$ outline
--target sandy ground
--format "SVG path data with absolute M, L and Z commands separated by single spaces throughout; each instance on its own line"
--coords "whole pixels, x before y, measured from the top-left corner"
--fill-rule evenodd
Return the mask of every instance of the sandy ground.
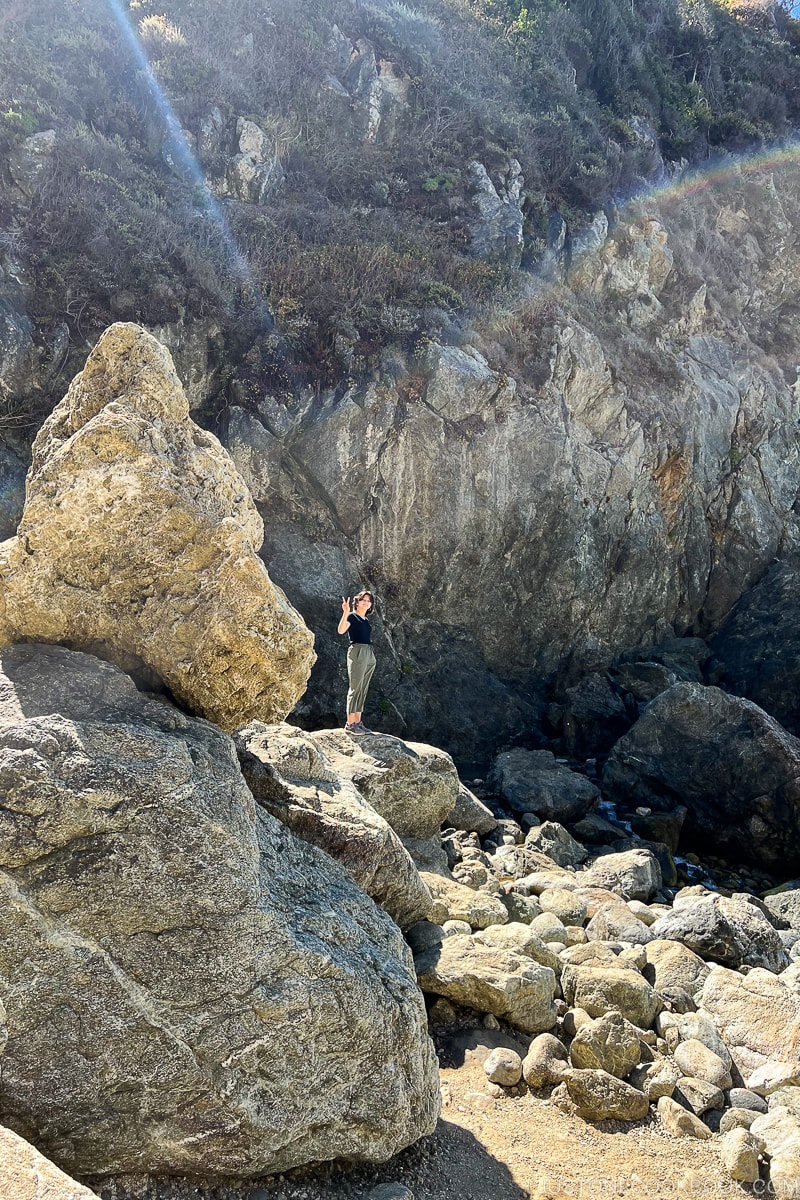
M 246 1184 L 206 1186 L 196 1182 L 171 1180 L 126 1180 L 92 1185 L 105 1200 L 310 1200 L 351 1200 L 366 1197 L 379 1182 L 402 1182 L 417 1200 L 604 1200 L 614 1196 L 634 1200 L 730 1200 L 767 1192 L 763 1183 L 751 1189 L 724 1177 L 718 1161 L 717 1137 L 704 1142 L 667 1136 L 653 1117 L 634 1124 L 609 1122 L 593 1126 L 559 1111 L 544 1098 L 530 1093 L 495 1100 L 488 1094 L 482 1064 L 489 1050 L 500 1044 L 526 1050 L 505 1033 L 477 1028 L 458 1028 L 437 1034 L 443 1097 L 442 1116 L 435 1134 L 380 1167 L 327 1167 L 303 1170 Z

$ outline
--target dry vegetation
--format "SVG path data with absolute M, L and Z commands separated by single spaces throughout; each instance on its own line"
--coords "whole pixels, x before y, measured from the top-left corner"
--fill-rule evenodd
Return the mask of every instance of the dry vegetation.
M 238 114 L 254 119 L 274 142 L 286 176 L 279 197 L 260 207 L 227 199 L 218 207 L 192 170 L 167 162 L 164 119 L 143 67 L 104 0 L 35 0 L 6 8 L 0 39 L 0 162 L 32 132 L 53 128 L 58 134 L 57 152 L 32 201 L 14 191 L 6 165 L 0 171 L 0 255 L 14 253 L 30 280 L 29 312 L 43 337 L 63 321 L 83 341 L 115 318 L 155 324 L 213 315 L 248 346 L 244 380 L 280 393 L 309 382 L 322 387 L 372 369 L 387 344 L 410 350 L 421 335 L 453 338 L 494 299 L 517 287 L 514 269 L 470 256 L 468 162 L 477 157 L 492 171 L 514 154 L 525 173 L 526 252 L 522 270 L 533 268 L 545 245 L 548 218 L 559 210 L 573 229 L 610 196 L 630 188 L 652 167 L 653 151 L 636 131 L 649 124 L 667 157 L 700 157 L 716 146 L 736 147 L 781 136 L 797 121 L 800 97 L 797 24 L 779 10 L 739 9 L 707 0 L 532 0 L 428 0 L 415 6 L 386 0 L 122 0 L 158 81 L 192 140 L 213 107 L 218 107 L 226 133 L 201 164 L 213 190 L 219 186 Z M 408 103 L 391 138 L 365 145 L 363 103 L 334 94 L 324 81 L 345 76 L 348 45 L 364 38 L 409 81 Z

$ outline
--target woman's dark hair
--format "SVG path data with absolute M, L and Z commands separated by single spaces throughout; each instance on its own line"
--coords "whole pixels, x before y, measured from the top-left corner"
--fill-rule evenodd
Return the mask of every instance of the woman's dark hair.
M 372 592 L 366 589 L 355 595 L 353 602 L 355 604 L 360 600 L 368 596 L 370 600 L 370 608 L 366 611 L 371 612 L 374 606 L 374 596 Z

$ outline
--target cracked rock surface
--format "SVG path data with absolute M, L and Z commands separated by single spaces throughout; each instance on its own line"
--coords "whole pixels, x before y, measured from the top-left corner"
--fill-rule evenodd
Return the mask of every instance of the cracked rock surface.
M 217 728 L 136 691 L 131 680 L 114 666 L 56 646 L 22 645 L 0 651 L 0 892 L 0 978 L 8 1035 L 0 1081 L 0 1103 L 7 1123 L 73 1175 L 142 1172 L 248 1177 L 331 1157 L 382 1160 L 434 1129 L 439 1105 L 436 1060 L 408 950 L 396 926 L 330 857 L 295 837 L 255 803 L 241 776 L 232 741 Z
M 242 478 L 216 438 L 195 425 L 168 351 L 136 324 L 116 324 L 106 331 L 66 394 L 37 435 L 18 535 L 0 546 L 0 645 L 21 641 L 57 643 L 92 652 L 167 685 L 182 705 L 230 730 L 249 719 L 282 720 L 303 693 L 314 658 L 313 636 L 280 589 L 274 587 L 258 554 L 264 527 Z

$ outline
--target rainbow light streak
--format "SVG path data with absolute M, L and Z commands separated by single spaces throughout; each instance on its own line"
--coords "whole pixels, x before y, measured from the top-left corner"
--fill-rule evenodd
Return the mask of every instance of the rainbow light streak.
M 185 133 L 156 77 L 136 31 L 120 0 L 106 0 L 109 11 L 117 23 L 137 63 L 145 76 L 151 95 L 164 119 L 175 169 L 180 174 L 191 179 L 203 197 L 203 207 L 219 227 L 225 247 L 229 254 L 237 277 L 245 285 L 249 297 L 257 301 L 257 306 L 264 323 L 270 326 L 273 322 L 266 307 L 261 300 L 246 259 L 237 245 L 219 202 L 209 189 L 202 169 L 187 140 Z
M 717 190 L 740 183 L 750 174 L 761 174 L 772 170 L 800 169 L 800 140 L 770 146 L 761 150 L 733 156 L 726 155 L 723 160 L 712 164 L 705 168 L 687 170 L 675 179 L 643 189 L 620 203 L 620 210 L 644 204 L 651 201 L 661 204 L 679 202 L 707 190 Z

